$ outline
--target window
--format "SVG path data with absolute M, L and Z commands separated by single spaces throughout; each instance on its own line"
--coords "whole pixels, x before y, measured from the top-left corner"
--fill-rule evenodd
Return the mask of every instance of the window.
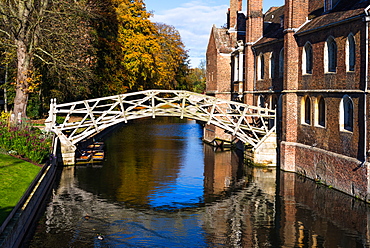
M 258 104 L 257 102 L 258 105 L 256 106 L 264 108 L 266 107 L 265 104 L 265 99 L 263 95 L 259 95 L 258 98 Z
M 279 76 L 281 79 L 284 75 L 284 48 L 282 48 L 279 55 Z
M 355 69 L 355 42 L 353 34 L 349 34 L 351 35 L 348 35 L 346 45 L 346 63 L 347 71 L 354 71 Z
M 270 99 L 270 104 L 269 108 L 273 110 L 275 110 L 277 106 L 277 102 L 278 102 L 277 96 L 271 96 Z
M 302 98 L 301 107 L 301 123 L 303 124 L 307 124 L 307 125 L 311 124 L 311 102 L 309 97 L 307 96 L 306 96 Z
M 269 77 L 273 79 L 274 78 L 275 62 L 274 53 L 272 52 L 270 57 L 269 66 Z
M 325 101 L 323 97 L 319 97 L 316 99 L 315 114 L 315 125 L 323 127 L 325 127 L 326 123 L 326 108 Z
M 340 130 L 343 131 L 353 131 L 353 115 L 354 111 L 353 102 L 351 98 L 347 95 L 345 95 L 342 99 L 340 105 Z
M 257 76 L 258 80 L 260 80 L 264 79 L 264 57 L 262 53 L 261 52 L 257 59 Z
M 325 4 L 324 6 L 325 10 L 323 11 L 327 12 L 334 8 L 339 1 L 340 0 L 325 0 Z
M 325 72 L 336 72 L 337 62 L 337 46 L 335 41 L 333 37 L 330 37 L 325 44 L 324 58 Z
M 312 74 L 313 61 L 313 57 L 312 46 L 309 42 L 307 42 L 303 49 L 302 60 L 302 66 L 303 74 Z

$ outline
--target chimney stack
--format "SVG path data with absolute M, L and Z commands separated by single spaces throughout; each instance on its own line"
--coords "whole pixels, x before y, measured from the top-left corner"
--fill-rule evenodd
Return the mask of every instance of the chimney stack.
M 247 26 L 246 35 L 246 43 L 252 43 L 258 40 L 263 34 L 263 1 L 261 0 L 247 0 L 247 19 L 246 28 Z
M 263 22 L 264 24 L 263 15 L 263 0 L 247 0 L 247 8 L 246 25 L 245 58 L 245 78 L 244 91 L 252 92 L 254 89 L 254 80 L 255 70 L 254 66 L 255 61 L 255 57 L 254 53 L 252 49 L 253 44 L 263 36 Z M 244 99 L 245 103 L 253 105 L 254 101 L 252 94 L 247 94 Z
M 236 25 L 237 27 L 238 12 L 241 11 L 242 11 L 242 0 L 230 0 L 230 6 L 228 16 L 229 17 L 228 24 L 228 28 L 232 30 L 236 30 L 237 29 Z

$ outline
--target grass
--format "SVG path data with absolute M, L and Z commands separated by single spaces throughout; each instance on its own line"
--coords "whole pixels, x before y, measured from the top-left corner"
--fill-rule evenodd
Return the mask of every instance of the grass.
M 38 173 L 42 169 L 35 165 L 25 161 L 13 157 L 8 155 L 0 154 L 0 225 L 7 217 L 12 210 L 16 205 Z

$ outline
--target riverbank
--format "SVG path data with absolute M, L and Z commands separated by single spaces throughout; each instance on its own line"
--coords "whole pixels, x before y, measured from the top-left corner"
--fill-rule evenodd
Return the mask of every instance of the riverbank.
M 12 210 L 17 204 L 31 183 L 35 178 L 40 171 L 41 167 L 31 163 L 18 158 L 13 157 L 9 155 L 4 154 L 0 154 L 0 190 L 1 194 L 0 201 L 0 226 Z

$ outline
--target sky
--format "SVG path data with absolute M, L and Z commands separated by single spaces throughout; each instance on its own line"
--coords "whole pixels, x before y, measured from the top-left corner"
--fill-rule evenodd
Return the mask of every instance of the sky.
M 206 50 L 211 29 L 214 24 L 218 27 L 223 26 L 226 22 L 226 14 L 231 0 L 144 0 L 146 5 L 147 11 L 152 12 L 153 16 L 151 20 L 155 22 L 161 22 L 175 27 L 180 33 L 182 40 L 186 47 L 190 60 L 190 67 L 198 67 L 201 61 L 205 59 Z M 271 6 L 281 6 L 284 4 L 284 0 L 263 0 L 263 12 L 266 12 Z M 246 0 L 243 0 L 243 11 L 246 11 Z

